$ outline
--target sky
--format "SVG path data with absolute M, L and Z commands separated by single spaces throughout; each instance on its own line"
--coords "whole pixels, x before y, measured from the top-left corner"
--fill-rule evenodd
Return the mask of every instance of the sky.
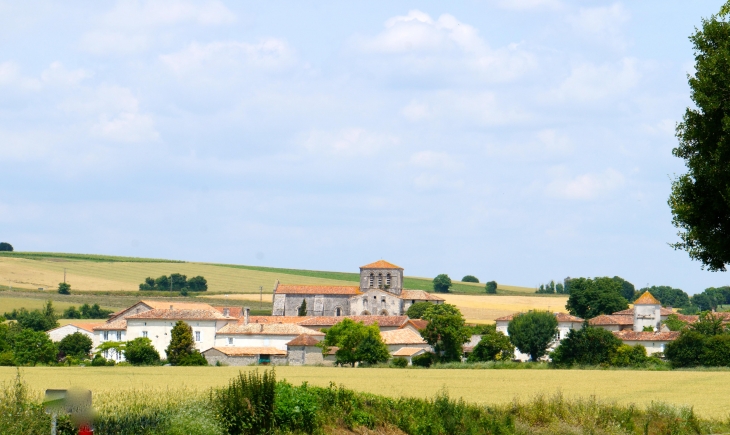
M 290 1 L 242 2 L 160 0 L 104 2 L 0 2 L 0 241 L 10 242 L 16 250 L 89 253 L 354 272 L 360 266 L 382 258 L 402 266 L 407 275 L 431 277 L 444 272 L 456 280 L 467 274 L 505 284 L 530 286 L 567 277 L 621 276 L 637 286 L 668 285 L 693 293 L 730 283 L 726 273 L 708 271 L 668 245 L 678 240 L 667 201 L 673 177 L 686 171 L 682 161 L 672 156 L 674 128 L 691 102 L 686 78 L 695 65 L 689 37 L 702 20 L 719 10 L 722 1 L 470 0 L 459 2 L 408 1 L 332 2 Z

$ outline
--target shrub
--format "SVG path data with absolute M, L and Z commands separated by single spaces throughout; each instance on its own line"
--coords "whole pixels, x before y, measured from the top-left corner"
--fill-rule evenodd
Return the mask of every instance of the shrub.
M 718 367 L 723 366 L 730 366 L 730 335 L 723 334 L 713 336 L 706 339 L 704 348 L 700 360 L 702 365 Z
M 491 330 L 483 335 L 480 341 L 474 348 L 468 358 L 468 362 L 479 362 L 500 360 L 501 361 L 508 361 L 514 358 L 514 347 L 509 338 L 502 333 L 495 330 Z
M 412 363 L 414 366 L 425 367 L 429 367 L 434 363 L 435 355 L 429 352 L 420 355 L 416 356 L 412 358 Z
M 586 326 L 581 329 L 569 331 L 567 336 L 551 354 L 552 362 L 558 365 L 589 365 L 610 364 L 612 356 L 623 343 L 609 331 L 599 328 Z
M 91 351 L 93 344 L 91 338 L 80 332 L 76 332 L 65 337 L 58 342 L 58 350 L 65 355 L 83 359 L 88 357 Z
M 391 366 L 397 368 L 404 368 L 408 366 L 408 360 L 405 358 L 401 357 L 397 357 L 393 359 L 392 359 L 390 363 Z
M 487 294 L 497 294 L 497 292 L 498 284 L 494 281 L 488 281 L 485 286 L 485 290 Z
M 610 358 L 610 365 L 619 367 L 640 366 L 646 364 L 648 360 L 646 349 L 644 346 L 640 345 L 628 346 L 630 345 L 622 344 L 616 348 Z
M 447 274 L 440 274 L 434 278 L 433 283 L 433 290 L 438 293 L 448 293 L 452 286 L 452 282 L 450 278 Z
M 472 275 L 467 275 L 463 277 L 461 281 L 464 282 L 478 283 L 480 282 L 478 278 Z
M 694 330 L 683 330 L 677 339 L 667 344 L 665 351 L 665 355 L 673 367 L 690 367 L 700 365 L 700 359 L 704 351 L 706 336 Z
M 205 366 L 209 364 L 206 359 L 199 351 L 195 350 L 194 351 L 180 358 L 178 365 L 181 366 Z
M 227 430 L 230 435 L 249 434 L 268 434 L 273 430 L 275 418 L 274 410 L 275 404 L 276 384 L 275 371 L 265 371 L 261 376 L 257 370 L 246 373 L 240 373 L 237 377 L 232 379 L 227 387 L 217 390 L 214 404 L 217 408 L 217 414 L 221 423 Z
M 93 366 L 103 366 L 107 365 L 107 360 L 100 354 L 96 354 L 98 355 L 95 355 L 91 362 L 92 367 Z
M 280 433 L 287 431 L 296 432 L 313 433 L 319 425 L 317 415 L 320 408 L 318 395 L 305 383 L 300 387 L 294 387 L 290 384 L 286 382 L 280 382 L 276 384 L 275 395 L 275 408 L 274 413 L 276 426 Z
M 57 292 L 60 294 L 66 295 L 70 295 L 71 285 L 67 283 L 63 282 L 64 283 L 59 283 Z
M 124 352 L 126 361 L 135 366 L 142 365 L 158 365 L 160 361 L 160 355 L 154 347 L 150 339 L 146 337 L 139 337 L 132 340 L 127 343 Z

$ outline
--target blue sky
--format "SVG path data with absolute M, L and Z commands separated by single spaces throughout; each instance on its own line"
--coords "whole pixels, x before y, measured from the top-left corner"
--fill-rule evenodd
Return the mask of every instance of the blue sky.
M 486 0 L 458 2 L 221 2 L 217 1 L 23 2 L 0 2 L 0 238 L 19 250 L 97 253 L 355 272 L 359 266 L 382 257 L 404 267 L 408 275 L 473 274 L 481 279 L 528 286 L 568 276 L 622 276 L 637 285 L 672 285 L 693 293 L 729 282 L 725 273 L 709 273 L 667 244 L 677 240 L 667 202 L 672 176 L 685 170 L 682 162 L 672 156 L 675 125 L 690 102 L 686 76 L 694 68 L 689 36 L 702 19 L 719 10 L 721 1 L 641 1 Z

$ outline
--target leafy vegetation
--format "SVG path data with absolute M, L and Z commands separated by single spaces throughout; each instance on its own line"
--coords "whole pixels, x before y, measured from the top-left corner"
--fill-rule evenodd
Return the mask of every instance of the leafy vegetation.
M 124 353 L 126 361 L 133 365 L 159 365 L 160 361 L 160 355 L 154 347 L 150 339 L 146 337 L 138 337 L 126 343 Z
M 149 277 L 146 278 L 144 282 L 139 285 L 139 290 L 142 291 L 156 290 L 163 291 L 185 291 L 200 292 L 207 291 L 208 287 L 206 279 L 201 276 L 196 276 L 188 280 L 186 275 L 184 275 L 177 273 L 172 273 L 169 277 L 165 275 L 161 276 L 156 279 Z
M 452 286 L 452 282 L 450 278 L 447 274 L 438 274 L 433 280 L 433 286 L 432 288 L 434 292 L 439 293 L 448 293 Z
M 531 312 L 517 314 L 508 324 L 508 334 L 512 343 L 522 352 L 530 355 L 531 360 L 535 362 L 545 355 L 548 348 L 555 338 L 558 333 L 558 323 L 555 317 L 552 313 L 545 311 L 529 311 Z
M 487 294 L 497 294 L 498 285 L 496 281 L 488 281 L 485 286 L 485 290 Z
M 497 331 L 494 325 L 488 325 L 485 331 L 482 332 L 482 336 L 479 342 L 469 355 L 468 362 L 504 361 L 508 361 L 514 358 L 514 352 L 515 348 L 508 337 L 501 332 Z
M 463 282 L 478 283 L 480 282 L 478 278 L 472 275 L 467 275 L 463 277 L 461 281 Z
M 171 331 L 171 340 L 166 350 L 167 360 L 172 365 L 188 366 L 203 365 L 207 365 L 207 362 L 202 354 L 194 346 L 193 332 L 192 327 L 180 319 L 174 326 Z
M 448 304 L 432 305 L 423 312 L 422 319 L 429 321 L 426 328 L 421 331 L 422 336 L 434 349 L 436 359 L 443 362 L 455 361 L 459 361 L 463 352 L 463 344 L 470 340 L 470 330 L 465 325 L 464 319 L 460 311 L 455 306 Z
M 66 319 L 106 319 L 114 311 L 103 309 L 97 304 L 90 305 L 86 303 L 79 307 L 79 310 L 74 306 L 69 307 L 63 311 L 61 318 Z
M 72 357 L 79 359 L 84 359 L 88 358 L 91 352 L 93 344 L 91 339 L 87 335 L 80 332 L 76 332 L 66 336 L 59 341 L 58 346 L 59 356 Z
M 362 322 L 356 322 L 346 317 L 342 322 L 337 323 L 326 331 L 325 339 L 319 344 L 325 355 L 332 346 L 339 348 L 335 351 L 336 364 L 353 366 L 357 363 L 374 364 L 387 361 L 390 357 L 387 347 L 382 340 L 377 323 L 366 327 Z
M 13 247 L 10 243 L 4 242 L 0 242 L 0 251 L 5 252 L 11 252 L 15 249 Z
M 57 291 L 59 294 L 66 295 L 70 295 L 71 286 L 69 283 L 63 282 L 59 283 Z
M 410 306 L 406 312 L 407 316 L 412 319 L 421 319 L 426 310 L 432 305 L 434 305 L 429 302 L 416 302 Z
M 570 295 L 566 307 L 571 314 L 585 319 L 589 319 L 602 314 L 611 314 L 628 308 L 628 302 L 622 295 L 622 285 L 618 280 L 607 277 L 599 277 L 594 279 L 586 278 L 574 278 L 569 280 L 569 289 Z
M 35 331 L 46 331 L 58 327 L 58 318 L 53 307 L 53 303 L 50 300 L 45 303 L 43 310 L 37 309 L 30 311 L 26 310 L 25 308 L 15 309 L 8 313 L 4 313 L 3 317 L 8 320 L 16 320 L 21 327 L 31 329 Z

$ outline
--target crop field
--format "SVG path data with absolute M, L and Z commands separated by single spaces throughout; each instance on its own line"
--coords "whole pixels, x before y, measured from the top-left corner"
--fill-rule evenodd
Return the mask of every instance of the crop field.
M 560 390 L 566 398 L 595 396 L 602 400 L 625 404 L 647 405 L 654 401 L 690 406 L 702 417 L 726 419 L 729 415 L 730 399 L 723 386 L 730 382 L 730 371 L 659 371 L 607 370 L 529 370 L 385 369 L 310 367 L 283 367 L 276 367 L 277 377 L 298 385 L 304 381 L 317 386 L 327 386 L 331 382 L 356 390 L 391 396 L 431 397 L 445 388 L 451 397 L 482 404 L 503 404 L 516 399 L 527 400 L 539 394 L 552 395 Z M 35 390 L 76 387 L 88 388 L 97 393 L 125 390 L 144 390 L 150 388 L 174 389 L 183 388 L 198 390 L 224 385 L 241 370 L 252 370 L 248 367 L 57 367 L 20 368 L 24 381 Z M 0 367 L 0 382 L 11 382 L 17 370 L 11 367 Z
M 549 297 L 533 296 L 511 296 L 489 295 L 478 296 L 474 295 L 446 294 L 440 295 L 448 303 L 458 307 L 468 323 L 492 323 L 497 318 L 517 312 L 525 312 L 531 310 L 545 310 L 553 312 L 566 312 L 565 306 L 567 302 L 568 296 L 553 296 Z
M 42 309 L 45 305 L 46 301 L 42 299 L 16 298 L 10 297 L 0 297 L 0 314 L 11 311 L 15 309 L 26 308 L 27 310 Z M 76 306 L 77 308 L 82 304 L 63 302 L 53 302 L 53 306 L 58 313 L 71 306 Z
M 357 285 L 359 278 L 358 273 L 317 271 L 237 265 L 199 263 L 98 255 L 12 252 L 14 253 L 0 253 L 0 286 L 18 289 L 54 289 L 63 279 L 64 268 L 66 272 L 66 279 L 75 291 L 136 291 L 145 278 L 180 273 L 189 276 L 203 275 L 208 281 L 209 293 L 258 293 L 261 286 L 266 293 L 271 293 L 276 280 L 288 284 Z M 452 291 L 457 293 L 474 294 L 484 294 L 484 284 L 465 283 L 454 280 Z M 432 283 L 430 278 L 405 277 L 405 288 L 432 291 Z M 499 292 L 503 294 L 534 294 L 534 288 L 503 285 L 499 285 Z

